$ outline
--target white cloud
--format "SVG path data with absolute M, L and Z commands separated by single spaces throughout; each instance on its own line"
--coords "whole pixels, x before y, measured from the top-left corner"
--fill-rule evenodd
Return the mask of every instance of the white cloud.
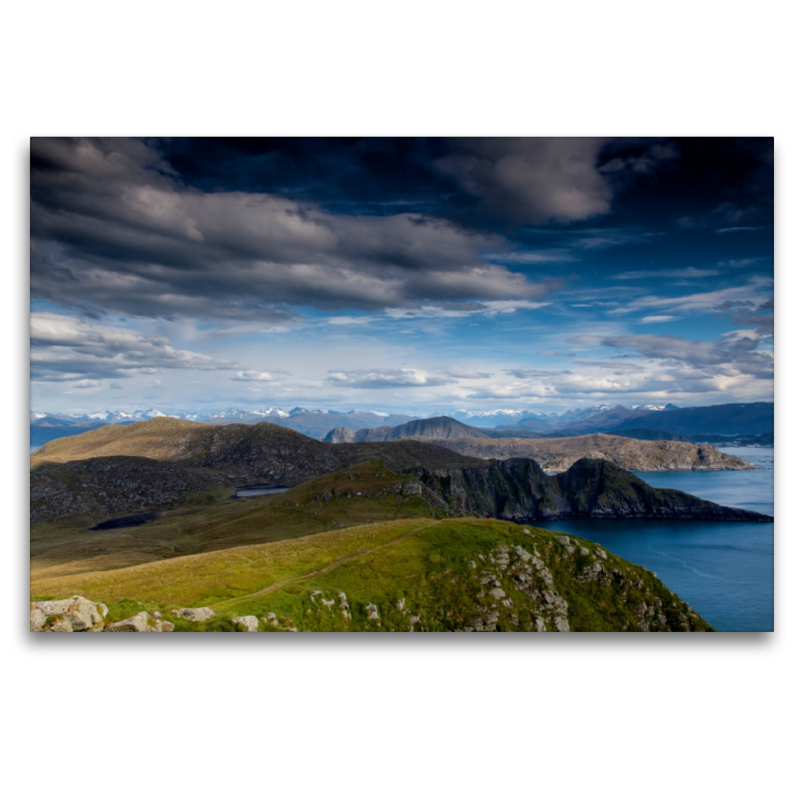
M 31 342 L 31 373 L 34 380 L 70 381 L 114 377 L 130 377 L 137 374 L 152 374 L 158 370 L 173 369 L 211 370 L 236 368 L 234 364 L 219 361 L 203 354 L 177 349 L 166 338 L 143 336 L 127 329 L 101 326 L 78 318 L 54 313 L 36 312 L 30 316 Z
M 252 370 L 248 370 L 244 371 L 239 371 L 230 379 L 238 381 L 265 382 L 270 382 L 274 381 L 273 376 L 268 372 Z

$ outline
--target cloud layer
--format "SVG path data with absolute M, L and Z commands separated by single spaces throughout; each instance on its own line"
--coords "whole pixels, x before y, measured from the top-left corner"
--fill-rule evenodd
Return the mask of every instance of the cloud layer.
M 276 322 L 289 316 L 286 305 L 308 306 L 326 309 L 400 307 L 422 300 L 534 299 L 548 290 L 502 266 L 484 263 L 481 252 L 502 250 L 507 243 L 497 234 L 472 232 L 443 219 L 420 214 L 354 216 L 329 214 L 312 203 L 300 203 L 277 195 L 237 191 L 202 192 L 181 182 L 153 148 L 144 143 L 121 140 L 33 140 L 31 230 L 32 235 L 31 290 L 33 298 L 54 299 L 82 307 L 140 315 L 254 318 Z
M 128 377 L 164 370 L 221 370 L 236 369 L 236 364 L 220 361 L 203 354 L 177 349 L 166 338 L 141 336 L 126 329 L 102 326 L 72 317 L 50 313 L 33 313 L 31 317 L 31 378 L 38 381 L 76 381 L 75 388 L 92 388 L 97 379 Z

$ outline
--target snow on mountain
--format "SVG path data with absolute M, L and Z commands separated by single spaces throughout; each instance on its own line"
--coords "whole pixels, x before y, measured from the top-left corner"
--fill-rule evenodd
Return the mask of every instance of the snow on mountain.
M 151 419 L 156 417 L 160 417 L 169 416 L 153 408 L 146 410 L 137 410 L 133 412 L 131 416 L 136 417 L 143 419 Z

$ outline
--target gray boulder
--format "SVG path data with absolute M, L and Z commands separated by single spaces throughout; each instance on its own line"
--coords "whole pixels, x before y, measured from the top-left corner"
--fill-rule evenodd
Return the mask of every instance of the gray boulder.
M 96 603 L 80 596 L 74 596 L 68 599 L 36 602 L 31 604 L 30 617 L 30 630 L 36 632 L 48 631 L 53 632 L 98 632 L 103 630 L 104 626 L 103 620 L 109 610 L 103 603 Z M 47 619 L 51 620 L 48 625 Z
M 242 616 L 231 619 L 233 622 L 238 624 L 245 632 L 258 632 L 258 621 L 257 616 L 249 615 L 247 616 Z
M 215 612 L 207 607 L 202 607 L 200 608 L 186 608 L 176 609 L 171 612 L 174 616 L 178 616 L 193 622 L 203 622 L 215 617 Z
M 175 626 L 170 622 L 155 618 L 146 612 L 141 612 L 129 618 L 110 625 L 106 628 L 106 632 L 172 632 Z

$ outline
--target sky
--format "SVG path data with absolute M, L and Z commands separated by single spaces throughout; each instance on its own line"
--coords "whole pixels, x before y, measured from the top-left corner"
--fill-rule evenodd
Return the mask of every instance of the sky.
M 585 138 L 31 139 L 31 405 L 35 410 L 66 413 L 156 408 L 164 413 L 294 407 L 392 412 L 424 416 L 460 409 L 556 412 L 599 404 L 699 406 L 773 400 L 774 142 L 769 138 Z

